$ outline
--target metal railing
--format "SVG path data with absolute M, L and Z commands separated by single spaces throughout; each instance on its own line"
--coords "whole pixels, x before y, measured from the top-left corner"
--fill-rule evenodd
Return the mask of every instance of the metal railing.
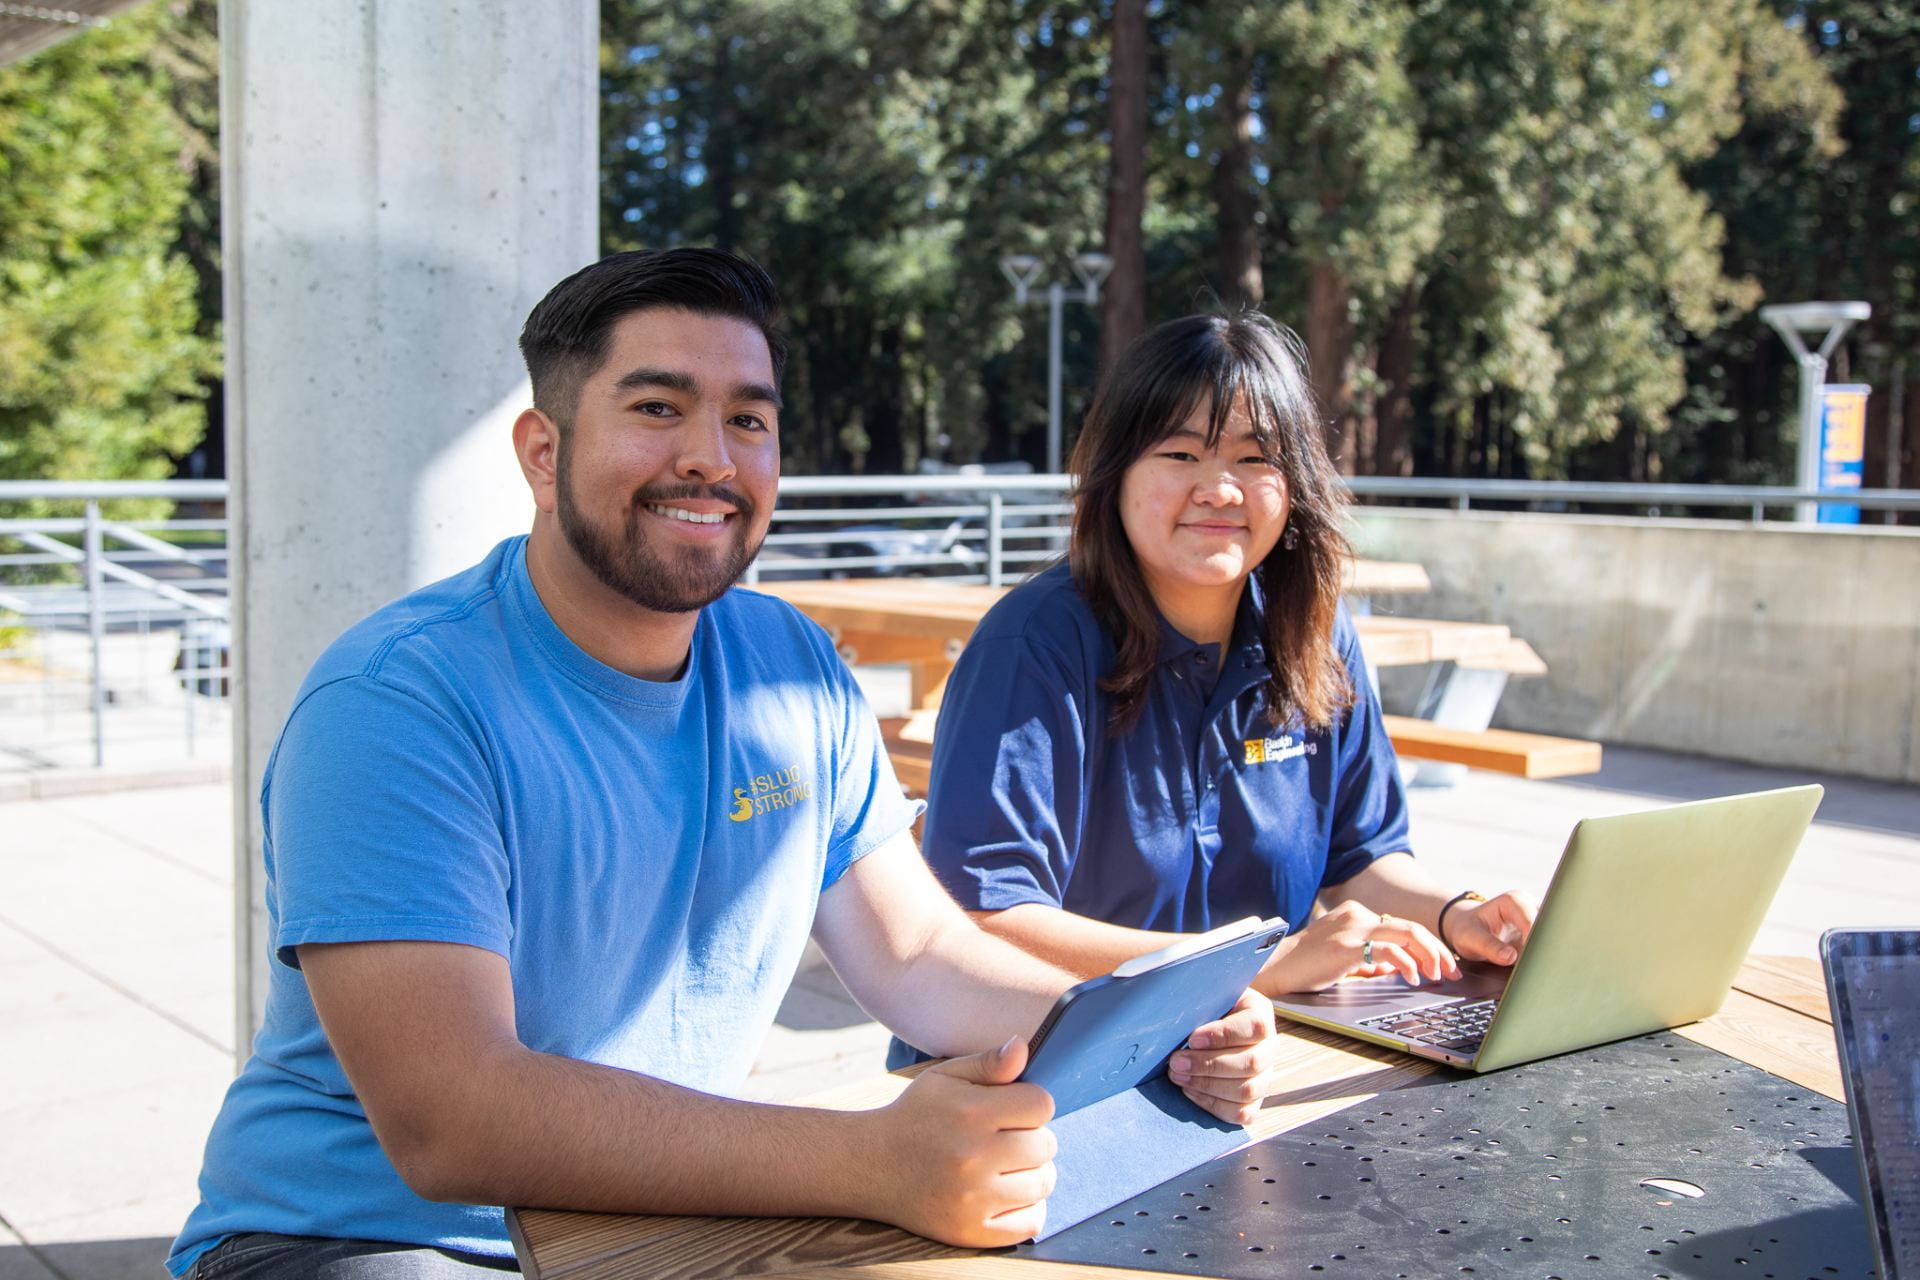
M 1794 510 L 1803 504 L 1815 507 L 1857 507 L 1863 510 L 1901 512 L 1920 511 L 1920 490 L 1814 490 L 1784 486 L 1709 485 L 1362 476 L 1346 478 L 1349 488 L 1359 499 L 1435 500 L 1465 512 L 1476 501 L 1523 505 L 1532 510 L 1563 511 L 1574 506 L 1627 507 L 1655 519 L 1673 508 L 1746 509 L 1751 523 L 1764 522 L 1767 510 Z
M 226 482 L 0 482 L 0 504 L 35 502 L 79 503 L 82 515 L 0 518 L 0 626 L 37 634 L 44 702 L 51 706 L 51 688 L 59 683 L 49 641 L 51 635 L 85 626 L 89 655 L 86 684 L 94 766 L 105 765 L 108 692 L 104 654 L 110 629 L 178 630 L 184 737 L 191 755 L 197 734 L 196 700 L 203 695 L 224 696 L 229 687 L 226 630 L 228 616 L 227 521 L 223 510 L 218 517 L 130 520 L 107 518 L 102 504 L 125 500 L 226 501 Z M 0 650 L 0 656 L 32 660 L 34 653 L 15 646 Z
M 229 687 L 226 481 L 48 482 L 0 481 L 0 517 L 15 503 L 78 503 L 81 515 L 0 518 L 0 627 L 47 635 L 84 629 L 90 658 L 86 682 L 94 764 L 104 763 L 109 692 L 103 655 L 110 633 L 130 628 L 180 633 L 171 679 L 184 692 L 182 724 L 190 753 L 196 732 L 196 705 L 224 698 Z M 832 576 L 931 576 L 1000 586 L 1049 562 L 1064 552 L 1071 511 L 1069 476 L 943 473 L 919 476 L 787 477 L 764 549 L 747 572 L 748 582 Z M 1347 481 L 1359 502 L 1440 503 L 1462 512 L 1489 504 L 1529 510 L 1622 509 L 1651 517 L 1679 512 L 1727 511 L 1758 524 L 1772 511 L 1791 514 L 1801 503 L 1850 505 L 1869 511 L 1920 512 L 1920 490 L 1814 491 L 1785 487 L 1354 477 Z M 105 505 L 127 498 L 215 504 L 218 511 L 191 518 L 132 520 L 108 518 Z

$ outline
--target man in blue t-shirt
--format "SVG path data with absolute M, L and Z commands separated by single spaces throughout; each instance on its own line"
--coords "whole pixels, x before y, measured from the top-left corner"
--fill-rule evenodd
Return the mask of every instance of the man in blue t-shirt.
M 168 1259 L 171 1272 L 204 1280 L 470 1275 L 513 1267 L 500 1205 L 691 1213 L 848 1215 L 881 1219 L 954 1244 L 1011 1244 L 1038 1229 L 1053 1179 L 1047 1095 L 1016 1080 L 1029 1034 L 1070 976 L 984 933 L 936 886 L 908 834 L 912 820 L 861 696 L 823 634 L 782 602 L 730 587 L 764 539 L 776 495 L 782 342 L 772 282 L 752 262 L 712 250 L 617 254 L 563 281 L 533 310 L 522 336 L 536 403 L 515 422 L 514 445 L 538 509 L 530 536 L 507 540 L 472 569 L 392 603 L 340 637 L 309 673 L 270 760 L 261 791 L 273 957 L 264 1026 L 209 1135 L 198 1204 Z M 864 1007 L 914 1042 L 958 1058 L 919 1077 L 891 1107 L 855 1114 L 732 1101 L 811 933 Z M 1274 1063 L 1271 1008 L 1252 995 L 1225 1019 L 1195 1032 L 1193 1097 L 1221 1114 L 1240 1114 Z

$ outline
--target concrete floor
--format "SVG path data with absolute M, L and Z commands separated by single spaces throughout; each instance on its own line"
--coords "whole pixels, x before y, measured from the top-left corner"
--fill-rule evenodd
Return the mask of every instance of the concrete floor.
M 230 793 L 223 784 L 0 802 L 0 1280 L 154 1280 L 171 1236 L 192 1204 L 202 1140 L 233 1066 Z M 1656 803 L 1806 780 L 1770 770 L 1616 749 L 1602 775 L 1572 783 L 1525 782 L 1477 773 L 1452 790 L 1414 791 L 1416 847 L 1449 879 L 1486 888 L 1543 889 L 1573 820 Z M 1831 924 L 1920 924 L 1920 789 L 1827 778 L 1829 796 L 1756 943 L 1756 950 L 1810 955 L 1818 931 Z M 886 1034 L 848 1001 L 828 970 L 814 966 L 800 973 L 765 1046 L 749 1090 L 755 1098 L 790 1098 L 880 1067 Z

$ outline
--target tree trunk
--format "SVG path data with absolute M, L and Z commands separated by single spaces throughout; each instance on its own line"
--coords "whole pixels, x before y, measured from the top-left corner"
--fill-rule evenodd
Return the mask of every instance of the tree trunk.
M 1375 474 L 1403 476 L 1413 475 L 1411 440 L 1412 408 L 1411 396 L 1415 357 L 1414 327 L 1420 290 L 1416 283 L 1409 283 L 1391 310 L 1376 360 L 1376 371 L 1383 386 L 1379 400 L 1375 438 L 1374 465 Z
M 1329 450 L 1342 474 L 1353 474 L 1355 463 L 1355 440 L 1351 428 L 1353 327 L 1349 310 L 1350 288 L 1343 275 L 1329 263 L 1319 262 L 1310 269 L 1303 339 L 1308 349 L 1311 380 L 1320 416 L 1327 429 Z
M 903 334 L 899 323 L 889 323 L 878 333 L 872 348 L 874 366 L 879 375 L 874 381 L 864 416 L 869 442 L 868 452 L 863 462 L 863 470 L 875 474 L 901 474 L 905 468 L 905 408 L 908 396 L 903 364 Z
M 1212 193 L 1215 200 L 1220 299 L 1230 310 L 1259 305 L 1264 299 L 1260 228 L 1258 222 L 1259 202 L 1252 175 L 1254 139 L 1252 101 L 1252 54 L 1246 49 L 1233 49 L 1219 101 L 1223 125 L 1219 155 L 1212 174 Z
M 1146 177 L 1146 87 L 1148 64 L 1145 0 L 1115 0 L 1112 24 L 1112 50 L 1108 100 L 1109 112 L 1110 159 L 1106 224 L 1106 251 L 1113 263 L 1102 294 L 1101 369 L 1111 368 L 1120 353 L 1144 331 L 1146 313 L 1143 220 Z

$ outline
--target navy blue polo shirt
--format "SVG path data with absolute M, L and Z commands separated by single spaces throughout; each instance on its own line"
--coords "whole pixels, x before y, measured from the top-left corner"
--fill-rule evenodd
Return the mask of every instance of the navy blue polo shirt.
M 1266 717 L 1264 644 L 1259 637 L 1260 592 L 1250 580 L 1227 651 L 1188 640 L 1163 621 L 1159 662 L 1138 722 L 1122 735 L 1107 728 L 1112 702 L 1096 685 L 1115 663 L 1115 647 L 1062 564 L 1036 576 L 999 601 L 976 629 L 950 678 L 936 730 L 923 848 L 930 865 L 964 908 L 991 911 L 1037 902 L 1122 926 L 1194 933 L 1252 914 L 1282 916 L 1297 927 L 1307 922 L 1317 892 L 1353 877 L 1379 855 L 1409 850 L 1405 795 L 1351 621 L 1342 607 L 1334 639 L 1355 687 L 1356 703 L 1325 730 L 1304 731 L 1299 719 L 1277 727 Z

